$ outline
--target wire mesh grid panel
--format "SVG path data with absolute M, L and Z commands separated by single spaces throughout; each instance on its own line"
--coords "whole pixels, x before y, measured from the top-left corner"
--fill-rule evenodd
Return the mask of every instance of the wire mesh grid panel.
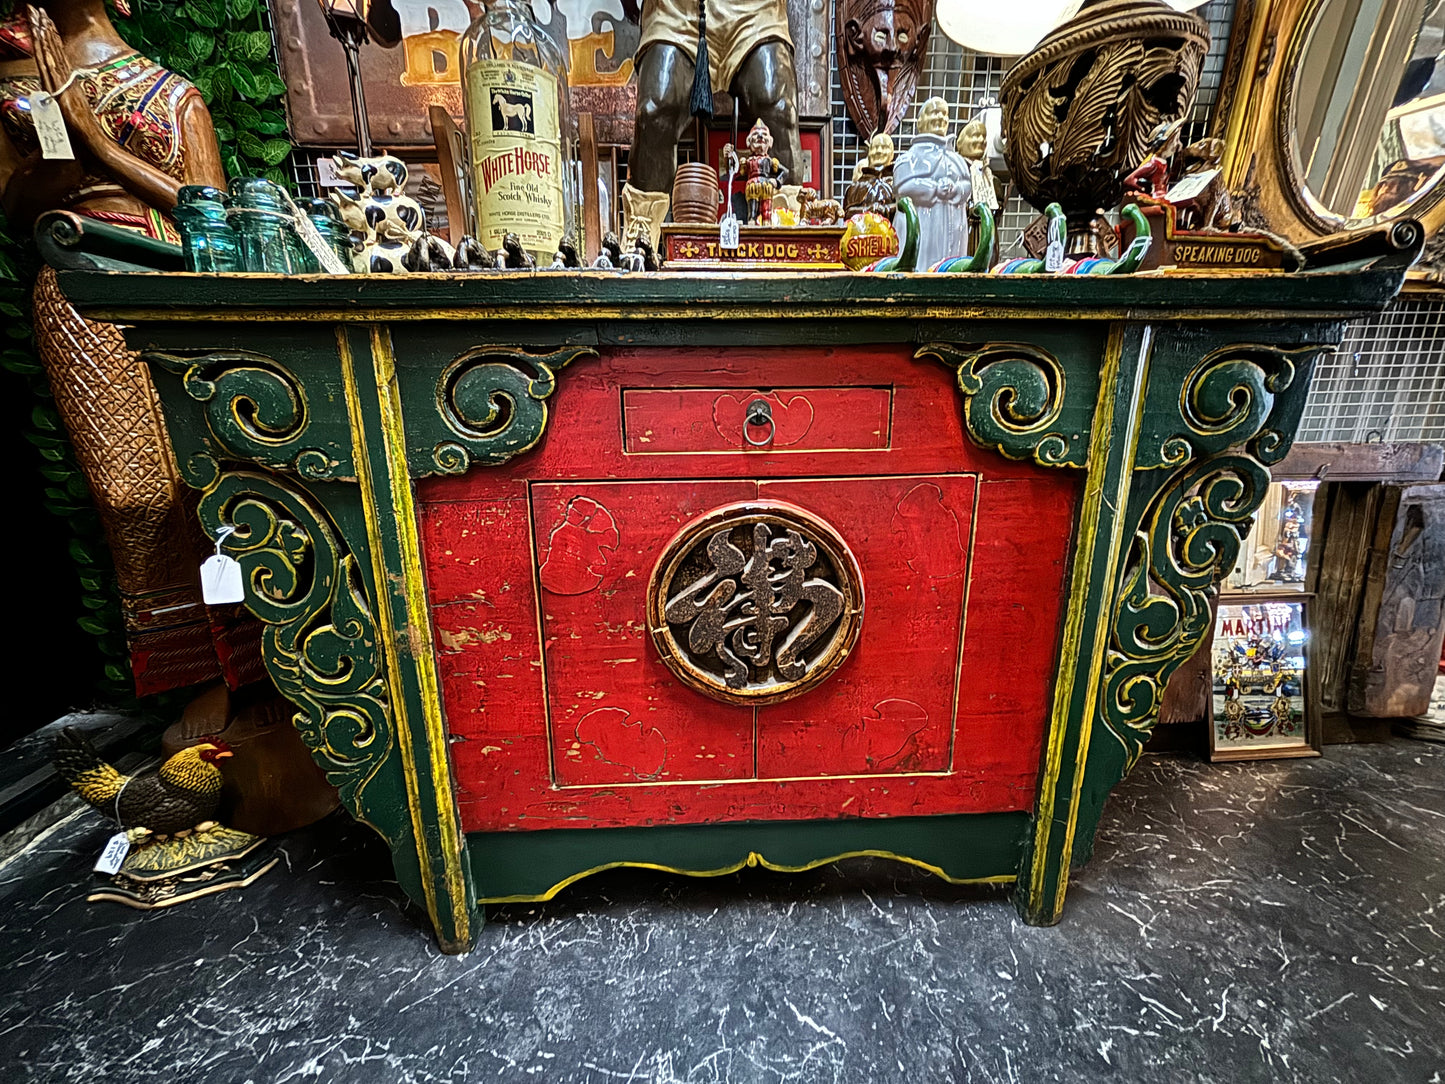
M 1445 300 L 1403 298 L 1376 317 L 1351 324 L 1339 351 L 1318 365 L 1298 435 L 1298 441 L 1420 441 L 1445 439 Z
M 892 136 L 900 150 L 907 147 L 915 133 L 918 110 L 929 97 L 942 96 L 953 108 L 953 132 L 987 105 L 997 104 L 1002 79 L 1016 59 L 979 54 L 961 47 L 942 34 L 935 24 L 913 102 Z M 1217 96 L 1235 12 L 1235 0 L 1214 0 L 1197 10 L 1208 25 L 1212 44 L 1202 66 L 1200 83 L 1186 135 L 1190 140 L 1203 137 Z M 835 25 L 830 43 L 831 107 L 833 138 L 833 196 L 839 199 L 850 181 L 856 164 L 866 155 L 866 145 L 847 114 L 837 62 Z M 1011 255 L 1021 234 L 1038 213 L 1009 185 L 1005 185 L 999 225 L 1000 252 Z

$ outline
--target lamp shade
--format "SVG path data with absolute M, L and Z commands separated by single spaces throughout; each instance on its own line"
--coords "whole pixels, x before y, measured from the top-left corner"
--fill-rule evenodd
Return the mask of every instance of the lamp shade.
M 936 18 L 939 29 L 951 40 L 965 48 L 984 55 L 1015 56 L 1028 52 L 1055 28 L 1073 17 L 1081 8 L 1083 0 L 1015 0 L 1005 5 L 992 0 L 936 0 Z M 1203 5 L 1208 0 L 1165 0 L 1178 11 L 1188 11 Z

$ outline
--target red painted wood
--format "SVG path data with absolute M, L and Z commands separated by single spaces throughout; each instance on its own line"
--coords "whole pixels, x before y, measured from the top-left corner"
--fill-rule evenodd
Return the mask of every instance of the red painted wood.
M 776 351 L 610 350 L 600 360 L 574 364 L 552 401 L 553 417 L 542 446 L 501 468 L 426 481 L 419 488 L 429 592 L 464 827 L 470 831 L 1029 809 L 1047 714 L 1079 474 L 1015 463 L 976 448 L 963 437 L 952 374 L 933 363 L 915 362 L 907 348 Z M 667 541 L 691 518 L 724 503 L 756 496 L 793 502 L 831 522 L 863 567 L 866 603 L 860 638 L 851 658 L 821 685 L 795 700 L 753 709 L 720 703 L 682 685 L 660 664 L 644 625 L 650 572 Z M 888 440 L 857 450 L 719 450 L 712 410 L 726 389 L 743 408 L 758 388 L 771 388 L 781 369 L 815 407 L 816 390 L 856 389 L 860 404 L 892 389 Z M 663 420 L 670 401 L 707 427 L 676 422 L 670 431 L 697 452 L 630 454 L 628 445 L 641 409 Z
M 849 387 L 777 389 L 768 391 L 728 389 L 628 389 L 623 392 L 624 432 L 628 454 L 731 451 L 760 452 L 763 447 L 793 451 L 886 449 L 890 440 L 891 388 Z M 746 436 L 760 444 L 748 444 L 744 431 L 747 406 L 759 398 L 769 405 L 772 426 L 749 426 Z

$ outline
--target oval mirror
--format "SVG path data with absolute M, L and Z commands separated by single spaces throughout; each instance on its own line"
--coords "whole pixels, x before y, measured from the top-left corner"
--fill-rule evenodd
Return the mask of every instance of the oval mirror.
M 1304 20 L 1291 50 L 1294 74 L 1282 137 L 1288 145 L 1285 157 L 1293 173 L 1291 189 L 1303 200 L 1300 209 L 1327 230 L 1360 225 L 1407 211 L 1419 215 L 1445 193 L 1440 181 L 1445 161 L 1445 0 L 1319 0 Z

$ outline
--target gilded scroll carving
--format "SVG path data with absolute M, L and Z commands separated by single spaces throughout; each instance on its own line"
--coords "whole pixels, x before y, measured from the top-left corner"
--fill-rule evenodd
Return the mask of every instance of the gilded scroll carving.
M 1283 457 L 1289 446 L 1282 432 L 1294 432 L 1297 417 L 1273 417 L 1279 396 L 1296 385 L 1301 366 L 1333 348 L 1316 345 L 1288 348 L 1233 343 L 1211 352 L 1193 370 L 1180 388 L 1177 419 L 1183 423 L 1183 429 L 1140 444 L 1139 467 L 1179 465 L 1202 454 L 1211 454 L 1247 440 L 1255 440 L 1260 461 L 1269 466 Z M 1292 398 L 1296 414 L 1303 405 L 1303 395 Z
M 931 343 L 919 348 L 914 357 L 932 356 L 956 371 L 959 388 L 964 398 L 964 420 L 973 441 L 1013 459 L 1030 459 L 1044 466 L 1083 467 L 1086 463 L 1088 418 L 1093 402 L 1082 403 L 1082 414 L 1070 400 L 1063 367 L 1051 353 L 1030 344 L 1001 342 L 981 345 Z
M 581 356 L 595 356 L 596 351 L 587 347 L 569 347 L 541 355 L 507 347 L 485 346 L 466 351 L 447 366 L 437 381 L 435 399 L 436 419 L 408 419 L 409 431 L 415 423 L 425 446 L 408 449 L 415 474 L 464 473 L 472 465 L 496 465 L 532 448 L 540 438 L 547 420 L 547 400 L 556 388 L 555 372 Z
M 353 479 L 354 473 L 345 426 L 315 424 L 304 387 L 294 374 L 270 357 L 247 351 L 217 351 L 190 358 L 155 351 L 142 355 L 142 360 L 180 376 L 187 395 L 203 404 L 212 445 L 222 456 L 283 470 L 293 470 L 308 480 Z M 181 465 L 189 483 L 204 489 L 220 474 L 216 455 L 200 452 Z
M 389 692 L 374 615 L 357 561 L 330 520 L 301 489 L 283 485 L 273 476 L 250 472 L 227 472 L 203 495 L 199 514 L 212 533 L 224 526 L 235 527 L 226 547 L 240 564 L 247 583 L 247 607 L 265 623 L 264 654 L 269 674 L 280 692 L 300 708 L 293 721 L 315 758 L 348 807 L 395 844 L 407 834 L 404 792 L 398 780 L 383 781 L 382 775 L 400 771 L 396 759 L 387 764 L 394 744 Z
M 1193 654 L 1210 626 L 1212 597 L 1221 578 L 1232 568 L 1269 482 L 1269 472 L 1252 456 L 1220 454 L 1200 461 L 1180 471 L 1154 498 L 1130 545 L 1121 589 L 1114 605 L 1101 704 L 1108 731 L 1124 746 L 1126 770 L 1134 764 L 1157 718 L 1160 699 L 1170 674 Z
M 1309 368 L 1324 347 L 1285 348 L 1234 344 L 1207 353 L 1184 381 L 1177 404 L 1174 433 L 1142 448 L 1139 466 L 1178 465 L 1178 469 L 1131 500 L 1131 517 L 1137 525 L 1123 564 L 1121 584 L 1112 608 L 1101 707 L 1104 724 L 1123 749 L 1125 771 L 1135 762 L 1156 720 L 1161 693 L 1171 673 L 1194 653 L 1211 622 L 1211 602 L 1219 581 L 1233 566 L 1268 486 L 1270 466 L 1286 455 L 1305 399 Z M 1157 448 L 1157 463 L 1145 462 L 1148 447 Z

